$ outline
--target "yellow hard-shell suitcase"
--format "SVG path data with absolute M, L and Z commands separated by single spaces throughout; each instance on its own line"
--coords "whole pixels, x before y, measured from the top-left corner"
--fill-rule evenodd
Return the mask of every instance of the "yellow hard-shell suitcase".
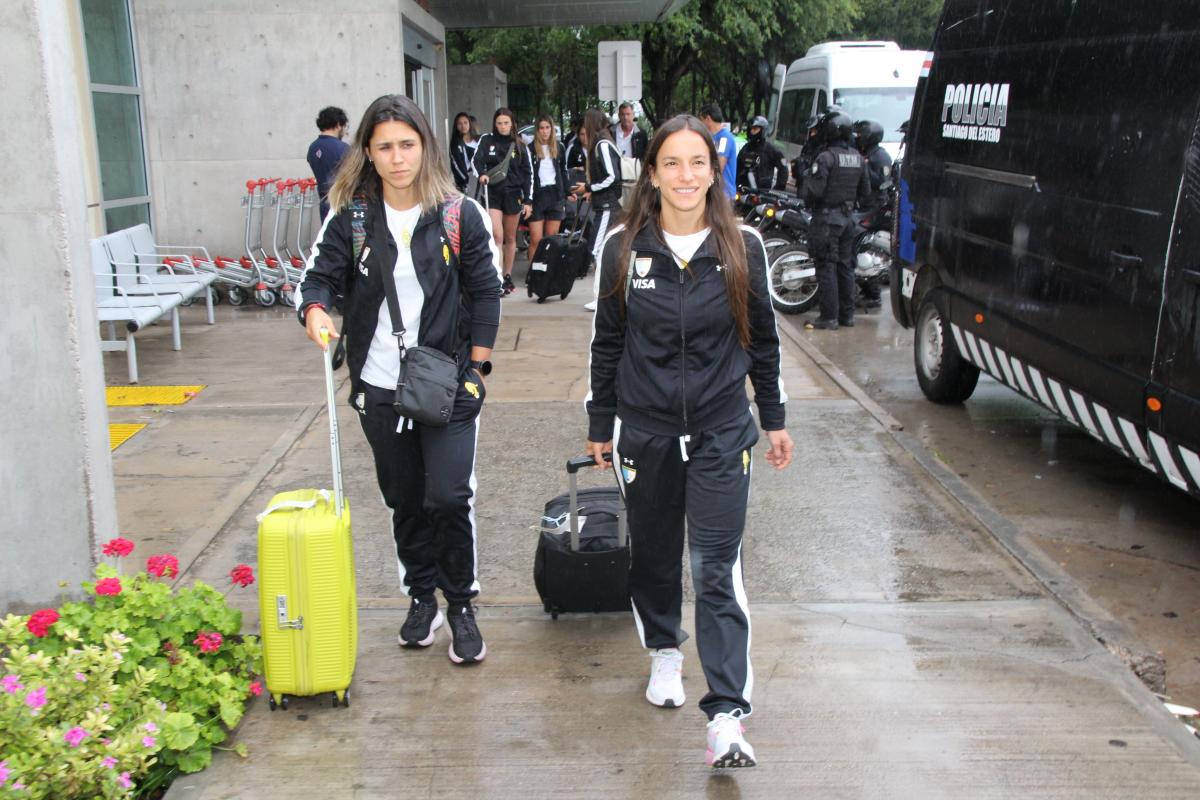
M 333 705 L 349 706 L 349 691 L 356 659 L 357 631 L 356 587 L 349 507 L 343 496 L 340 454 L 330 351 L 325 352 L 326 386 L 334 479 L 334 491 L 306 489 L 276 494 L 259 517 L 258 540 L 259 590 L 264 668 L 271 710 L 288 705 L 287 695 L 305 696 L 334 692 Z

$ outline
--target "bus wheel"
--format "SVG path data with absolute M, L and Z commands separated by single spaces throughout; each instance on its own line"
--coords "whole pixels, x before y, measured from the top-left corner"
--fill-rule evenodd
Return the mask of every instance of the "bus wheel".
M 978 382 L 980 370 L 969 362 L 959 353 L 948 323 L 945 295 L 940 291 L 931 291 L 923 298 L 917 317 L 914 342 L 914 363 L 919 385 L 926 397 L 933 402 L 946 404 L 961 403 L 970 397 Z

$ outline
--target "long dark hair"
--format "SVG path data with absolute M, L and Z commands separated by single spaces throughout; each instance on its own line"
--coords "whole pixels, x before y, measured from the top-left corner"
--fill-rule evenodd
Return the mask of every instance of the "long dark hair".
M 368 106 L 356 131 L 353 144 L 342 159 L 333 185 L 329 194 L 330 207 L 339 211 L 351 203 L 355 195 L 362 194 L 376 202 L 382 195 L 382 181 L 367 156 L 367 150 L 377 124 L 393 121 L 402 122 L 414 129 L 420 137 L 422 148 L 420 171 L 414 185 L 423 213 L 432 210 L 448 196 L 458 194 L 450 177 L 446 153 L 438 146 L 433 131 L 420 108 L 410 99 L 402 95 L 385 95 L 378 98 Z
M 460 118 L 468 119 L 469 131 L 472 141 L 478 141 L 479 137 L 479 133 L 475 126 L 474 119 L 466 112 L 459 112 L 455 117 L 451 129 L 451 143 L 452 147 L 463 141 L 461 133 L 458 130 L 457 123 Z
M 743 348 L 750 345 L 748 297 L 751 290 L 745 243 L 731 204 L 722 187 L 718 156 L 710 133 L 700 120 L 690 115 L 678 115 L 669 120 L 657 130 L 646 151 L 643 162 L 645 166 L 640 175 L 626 214 L 626 228 L 622 235 L 614 291 L 624 303 L 624 289 L 634 237 L 644 228 L 648 228 L 659 242 L 666 246 L 661 227 L 661 201 L 659 192 L 652 183 L 659 151 L 668 137 L 682 131 L 690 131 L 700 135 L 707 145 L 709 161 L 714 178 L 705 195 L 704 219 L 714 243 L 717 256 L 723 266 L 727 294 L 739 340 Z
M 601 109 L 593 107 L 588 109 L 583 117 L 582 129 L 587 135 L 587 148 L 589 152 L 594 150 L 596 145 L 600 139 L 606 138 L 612 141 L 612 136 L 607 115 Z

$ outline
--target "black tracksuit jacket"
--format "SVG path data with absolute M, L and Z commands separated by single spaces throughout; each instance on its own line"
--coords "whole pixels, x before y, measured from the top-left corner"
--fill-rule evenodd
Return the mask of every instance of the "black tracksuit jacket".
M 455 255 L 442 225 L 440 209 L 422 214 L 414 230 L 411 243 L 413 263 L 425 297 L 418 329 L 418 344 L 438 349 L 457 360 L 462 373 L 467 370 L 471 346 L 493 347 L 500 319 L 500 282 L 492 247 L 492 237 L 483 220 L 484 211 L 475 201 L 463 199 L 461 215 L 461 255 Z M 370 198 L 365 220 L 366 236 L 358 263 L 354 265 L 351 218 L 354 212 L 348 207 L 327 218 L 318 235 L 296 293 L 298 314 L 303 326 L 306 307 L 317 302 L 332 310 L 336 296 L 345 295 L 345 340 L 352 397 L 362 391 L 360 376 L 377 326 L 380 309 L 385 300 L 384 279 L 392 279 L 398 248 L 388 228 L 382 198 Z
M 533 193 L 533 169 L 528 148 L 521 143 L 514 143 L 511 139 L 490 133 L 482 136 L 473 160 L 474 169 L 477 175 L 482 176 L 501 163 L 511 146 L 515 148 L 505 180 L 488 183 L 490 194 L 511 193 L 516 194 L 523 203 L 531 202 Z
M 532 157 L 533 192 L 531 197 L 544 188 L 558 188 L 564 198 L 568 192 L 565 158 L 565 148 L 560 142 L 557 147 L 557 155 L 554 159 L 556 177 L 555 184 L 549 185 L 542 185 L 540 175 L 540 166 L 542 155 L 539 149 L 540 145 L 536 141 L 531 145 Z
M 724 275 L 709 237 L 682 270 L 664 243 L 660 242 L 648 225 L 633 240 L 627 303 L 623 314 L 621 300 L 627 285 L 615 286 L 623 226 L 616 227 L 603 248 L 591 353 L 590 391 L 586 405 L 589 416 L 589 440 L 599 442 L 611 441 L 616 415 L 626 424 L 660 435 L 683 436 L 711 429 L 748 412 L 745 379 L 750 376 L 763 430 L 784 429 L 786 399 L 780 378 L 780 344 L 767 284 L 765 248 L 757 232 L 742 225 L 749 270 L 748 308 L 751 339 L 748 349 L 740 345 L 729 305 Z
M 621 166 L 621 155 L 612 139 L 600 138 L 592 148 L 587 167 L 588 188 L 591 193 L 591 205 L 594 213 L 620 208 L 622 191 Z

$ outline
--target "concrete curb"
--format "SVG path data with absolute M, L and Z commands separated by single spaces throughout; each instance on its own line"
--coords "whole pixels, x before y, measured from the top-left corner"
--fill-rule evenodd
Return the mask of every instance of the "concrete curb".
M 892 437 L 937 484 L 998 540 L 1001 544 L 1085 630 L 1129 669 L 1114 671 L 1114 678 L 1125 695 L 1141 712 L 1157 733 L 1174 745 L 1182 757 L 1195 766 L 1200 767 L 1200 741 L 1186 730 L 1176 717 L 1167 711 L 1155 693 L 1165 691 L 1165 662 L 1160 656 L 1145 649 L 1125 627 L 1079 587 L 1068 574 L 1034 544 L 1017 525 L 994 509 L 988 502 L 927 450 L 916 437 L 904 431 L 904 425 L 890 415 L 839 369 L 814 344 L 798 334 L 789 324 L 779 329 L 885 428 Z

